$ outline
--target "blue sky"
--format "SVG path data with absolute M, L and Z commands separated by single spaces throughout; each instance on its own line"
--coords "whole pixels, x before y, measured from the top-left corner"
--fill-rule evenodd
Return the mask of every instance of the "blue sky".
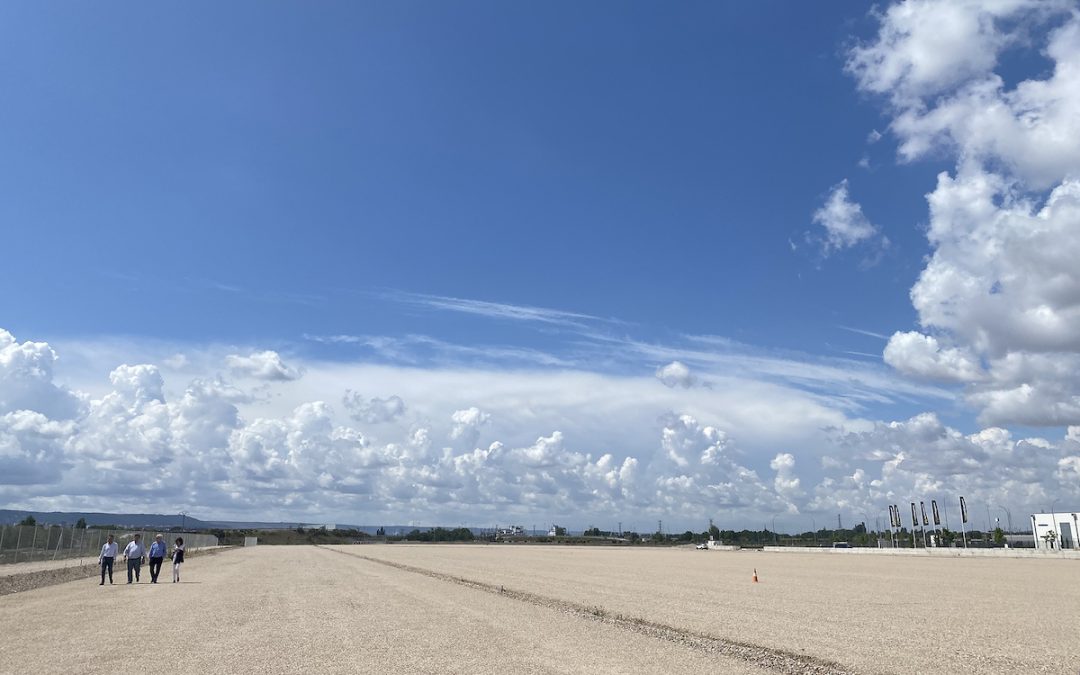
M 1068 300 L 1041 301 L 1036 287 L 1010 295 L 1020 261 L 991 259 L 1003 300 L 1018 313 L 1061 305 L 1061 340 L 1029 345 L 1023 327 L 995 324 L 1002 308 L 956 318 L 957 297 L 933 285 L 931 255 L 942 265 L 970 258 L 942 224 L 960 221 L 927 208 L 941 172 L 961 182 L 994 175 L 1010 186 L 991 201 L 1016 220 L 1022 196 L 1035 208 L 1075 173 L 1073 146 L 1038 155 L 1038 139 L 985 138 L 947 118 L 944 100 L 963 102 L 975 83 L 1001 77 L 1004 101 L 1025 81 L 1048 83 L 1036 104 L 1057 112 L 1069 101 L 1052 68 L 1071 54 L 1069 3 L 1040 8 L 1019 0 L 1004 9 L 927 3 L 922 24 L 901 4 L 873 14 L 865 3 L 613 3 L 233 3 L 165 7 L 21 5 L 0 6 L 0 178 L 7 194 L 0 202 L 8 291 L 0 299 L 0 326 L 22 341 L 48 342 L 58 355 L 48 386 L 83 395 L 82 426 L 116 390 L 113 368 L 144 363 L 159 375 L 123 405 L 129 425 L 149 400 L 176 410 L 195 383 L 216 382 L 237 392 L 217 401 L 237 411 L 215 439 L 169 441 L 163 455 L 130 457 L 176 481 L 211 480 L 178 470 L 182 454 L 218 453 L 273 496 L 313 515 L 425 519 L 483 517 L 499 500 L 459 488 L 446 502 L 422 501 L 443 449 L 458 457 L 499 442 L 521 449 L 561 431 L 568 452 L 597 458 L 622 442 L 641 445 L 610 454 L 648 466 L 647 488 L 602 506 L 692 520 L 711 496 L 664 503 L 662 480 L 688 476 L 715 490 L 743 467 L 759 473 L 778 505 L 751 498 L 729 507 L 738 519 L 770 508 L 801 516 L 835 508 L 876 510 L 911 485 L 828 505 L 830 468 L 880 475 L 885 452 L 903 452 L 903 441 L 865 441 L 874 447 L 849 450 L 858 435 L 931 414 L 943 443 L 992 427 L 1010 430 L 1012 443 L 1034 434 L 1050 438 L 1035 501 L 1057 489 L 1049 478 L 1069 456 L 1080 397 L 1047 362 L 1076 356 Z M 256 420 L 296 421 L 299 406 L 325 401 L 327 425 L 354 430 L 385 451 L 380 466 L 420 472 L 405 481 L 421 499 L 385 507 L 312 497 L 327 486 L 312 478 L 245 470 L 240 445 Z M 567 410 L 516 417 L 551 403 L 535 377 L 666 383 L 683 398 L 615 413 L 647 421 L 618 429 L 599 428 Z M 709 398 L 725 387 L 769 387 L 823 412 L 776 422 L 806 432 L 777 440 Z M 677 428 L 713 448 L 707 427 L 728 435 L 742 458 L 716 476 L 696 476 L 677 460 L 667 470 L 648 455 L 674 457 L 661 432 Z M 5 493 L 12 505 L 75 505 L 95 498 L 71 494 L 63 476 Z M 346 389 L 424 415 L 371 422 L 347 403 Z M 915 467 L 923 492 L 958 490 L 971 476 Z M 221 499 L 239 483 L 222 474 L 206 509 L 240 514 L 265 506 Z M 543 503 L 551 518 L 584 520 L 590 507 L 568 495 Z M 503 499 L 533 509 L 546 491 L 511 481 Z M 431 434 L 426 465 L 397 452 L 420 428 Z M 801 487 L 786 490 L 769 476 L 789 473 L 778 454 L 799 458 Z M 1067 251 L 1076 233 L 1067 223 L 1046 236 Z M 443 393 L 417 383 L 460 372 Z M 462 384 L 495 377 L 500 396 Z M 76 471 L 119 470 L 100 456 Z M 5 413 L 37 409 L 11 393 Z M 452 416 L 476 409 L 468 434 Z M 922 35 L 939 18 L 947 39 Z M 552 486 L 590 473 L 578 465 Z M 694 425 L 675 422 L 692 409 Z
M 476 329 L 426 316 L 419 322 L 360 294 L 390 289 L 564 309 L 640 323 L 648 330 L 719 334 L 758 344 L 817 352 L 869 346 L 837 323 L 888 333 L 915 320 L 906 296 L 927 247 L 917 229 L 931 167 L 895 167 L 886 146 L 868 148 L 864 138 L 883 121 L 843 74 L 843 47 L 865 20 L 865 7 L 689 5 L 674 13 L 644 4 L 514 8 L 488 2 L 453 6 L 326 4 L 319 13 L 286 3 L 142 14 L 129 8 L 5 9 L 4 184 L 18 197 L 2 207 L 21 251 L 53 250 L 51 256 L 20 255 L 12 272 L 49 280 L 5 312 L 20 332 L 112 333 L 205 339 L 295 339 L 302 332 L 439 329 L 470 339 Z M 811 229 L 810 216 L 830 186 L 847 176 L 897 247 L 869 271 L 846 263 L 822 265 L 810 251 L 792 251 L 788 244 Z M 855 167 L 863 155 L 877 156 L 871 172 Z

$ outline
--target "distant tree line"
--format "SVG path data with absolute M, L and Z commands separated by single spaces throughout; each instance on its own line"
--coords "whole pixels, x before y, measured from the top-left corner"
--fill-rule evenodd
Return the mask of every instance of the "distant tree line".
M 445 542 L 463 542 L 474 541 L 476 537 L 470 529 L 464 527 L 452 529 L 438 527 L 426 530 L 414 529 L 404 535 L 390 536 L 387 540 L 394 541 Z

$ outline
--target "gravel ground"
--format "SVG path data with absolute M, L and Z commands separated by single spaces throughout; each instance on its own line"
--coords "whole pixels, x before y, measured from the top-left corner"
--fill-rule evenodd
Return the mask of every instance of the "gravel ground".
M 11 570 L 4 569 L 0 576 L 0 596 L 27 591 L 89 577 L 100 577 L 100 566 L 96 559 L 84 559 L 85 564 L 79 565 L 76 558 L 64 565 L 59 561 L 38 562 L 9 565 Z M 188 558 L 218 553 L 228 547 L 206 547 L 188 552 Z M 118 558 L 114 566 L 114 579 L 119 579 L 121 575 L 126 579 L 126 563 Z M 162 567 L 162 575 L 168 567 L 171 580 L 171 562 Z M 149 575 L 147 562 L 143 567 L 143 574 Z
M 562 602 L 601 609 L 606 613 L 738 644 L 757 645 L 790 654 L 803 654 L 864 672 L 1080 673 L 1080 564 L 1070 560 L 981 559 L 966 558 L 924 559 L 877 556 L 698 551 L 691 549 L 638 549 L 538 546 L 387 546 L 340 547 L 341 551 Z M 755 567 L 761 583 L 750 583 Z
M 0 577 L 50 570 L 54 570 L 69 567 L 79 567 L 86 564 L 97 564 L 96 554 L 91 556 L 85 556 L 81 558 L 67 558 L 55 560 L 27 562 L 0 565 Z
M 8 576 L 25 573 L 59 569 L 70 567 L 79 567 L 83 565 L 97 566 L 97 550 L 89 555 L 53 560 L 26 562 L 0 565 L 0 577 Z M 210 547 L 192 548 L 188 553 L 195 553 L 201 551 L 209 551 L 228 547 L 220 546 L 208 546 Z M 118 555 L 117 561 L 122 563 L 122 555 Z
M 223 552 L 185 564 L 182 583 L 100 586 L 92 579 L 0 597 L 0 672 L 102 673 L 168 669 L 176 662 L 187 673 L 661 673 L 703 669 L 721 673 L 769 673 L 748 663 L 632 630 L 597 615 L 582 616 L 563 607 L 544 607 L 523 599 L 369 561 L 323 548 L 270 546 Z M 391 547 L 342 547 L 351 553 Z

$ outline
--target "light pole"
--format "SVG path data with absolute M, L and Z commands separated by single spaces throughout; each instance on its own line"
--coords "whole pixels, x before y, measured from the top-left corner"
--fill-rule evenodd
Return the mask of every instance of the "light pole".
M 1058 500 L 1056 499 L 1052 502 L 1051 509 L 1052 522 L 1051 525 L 1051 531 L 1057 535 L 1055 539 L 1058 543 L 1059 551 L 1060 549 L 1060 533 L 1056 530 L 1058 530 L 1058 524 L 1056 520 L 1056 504 Z
M 817 534 L 816 521 L 813 516 L 811 516 L 813 528 L 813 539 L 815 548 L 818 544 L 817 539 Z
M 186 530 L 186 517 L 187 513 L 186 511 L 182 511 L 178 514 L 182 516 L 182 523 L 181 530 L 184 531 Z
M 772 526 L 774 537 L 774 545 L 778 545 L 777 535 L 775 521 L 775 514 L 772 518 Z
M 1007 519 L 1007 523 L 1010 534 L 1012 531 L 1012 525 L 1011 514 L 1010 510 L 1006 507 L 998 505 L 998 508 L 1002 510 L 1006 513 Z

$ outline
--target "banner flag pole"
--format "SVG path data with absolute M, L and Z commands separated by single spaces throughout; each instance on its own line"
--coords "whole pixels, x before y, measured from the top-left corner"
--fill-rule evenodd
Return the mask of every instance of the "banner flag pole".
M 964 548 L 967 549 L 966 530 L 965 524 L 968 522 L 968 517 L 966 503 L 964 497 L 960 495 L 959 499 L 962 519 L 962 533 Z

